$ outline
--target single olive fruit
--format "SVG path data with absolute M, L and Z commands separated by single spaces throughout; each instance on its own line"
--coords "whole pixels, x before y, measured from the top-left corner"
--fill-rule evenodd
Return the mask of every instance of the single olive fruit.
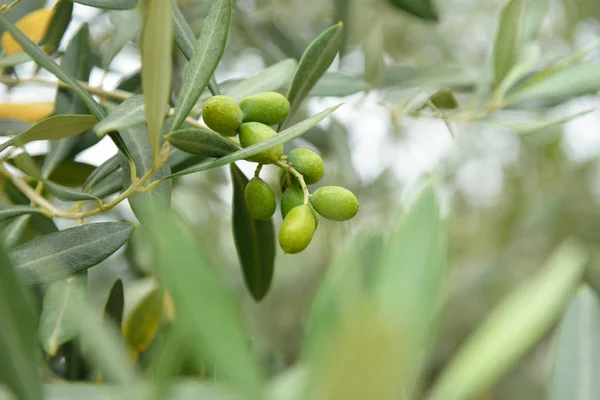
M 245 189 L 245 199 L 249 214 L 252 218 L 262 220 L 267 220 L 271 218 L 275 211 L 276 207 L 276 202 L 275 195 L 269 184 L 260 178 L 255 177 L 250 180 Z
M 324 176 L 324 163 L 320 156 L 312 150 L 307 148 L 296 148 L 289 152 L 287 161 L 292 165 L 292 167 L 302 174 L 306 184 L 313 184 L 319 181 Z
M 208 127 L 224 136 L 235 136 L 243 120 L 243 114 L 241 109 L 232 98 L 221 95 L 210 97 L 204 104 L 202 110 L 202 116 L 204 121 Z
M 284 219 L 291 210 L 296 207 L 303 205 L 304 201 L 304 195 L 303 191 L 299 188 L 293 187 L 289 187 L 284 191 L 281 201 L 281 214 Z M 311 210 L 313 217 L 315 220 L 315 230 L 318 226 L 320 218 L 318 214 L 310 202 L 308 205 Z
M 269 125 L 275 125 L 284 121 L 287 117 L 289 112 L 290 106 L 289 102 L 286 97 L 276 92 L 265 92 L 248 96 L 240 102 L 240 107 L 243 113 L 243 122 L 260 122 Z
M 355 195 L 350 191 L 344 188 L 337 186 L 325 186 L 316 190 L 311 196 L 310 200 L 316 211 L 322 216 L 327 219 L 338 221 L 345 221 L 351 219 L 357 214 L 359 207 L 359 203 Z
M 240 143 L 243 148 L 248 147 L 277 134 L 278 133 L 268 126 L 264 124 L 256 122 L 249 122 L 241 124 L 239 132 Z M 268 164 L 273 163 L 279 160 L 283 152 L 283 145 L 279 145 L 247 158 L 246 160 L 263 164 Z
M 308 206 L 301 205 L 294 208 L 289 212 L 283 221 L 279 233 L 279 243 L 284 252 L 290 254 L 295 254 L 300 252 L 308 246 L 312 239 L 315 229 L 315 221 Z

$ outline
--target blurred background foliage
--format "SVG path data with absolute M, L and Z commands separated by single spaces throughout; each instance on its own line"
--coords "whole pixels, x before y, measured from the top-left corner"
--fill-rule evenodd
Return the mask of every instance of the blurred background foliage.
M 400 9 L 396 0 L 237 0 L 227 49 L 216 73 L 218 83 L 252 74 L 286 57 L 299 58 L 304 48 L 318 33 L 338 20 L 345 21 L 345 53 L 332 67 L 352 78 L 323 92 L 334 95 L 342 87 L 372 88 L 344 97 L 345 105 L 317 128 L 287 146 L 309 145 L 321 151 L 328 169 L 321 185 L 339 184 L 355 192 L 362 204 L 358 217 L 344 224 L 321 223 L 309 249 L 298 256 L 277 254 L 274 282 L 266 299 L 256 304 L 244 289 L 231 231 L 231 188 L 226 167 L 180 178 L 174 182 L 173 203 L 193 226 L 198 243 L 226 273 L 243 304 L 255 348 L 274 374 L 297 361 L 307 313 L 325 269 L 351 236 L 358 232 L 387 232 L 395 224 L 425 176 L 437 182 L 437 194 L 448 223 L 451 262 L 441 326 L 427 369 L 429 378 L 433 379 L 455 350 L 505 295 L 535 272 L 555 246 L 567 237 L 575 236 L 594 248 L 600 240 L 600 160 L 600 113 L 593 112 L 572 121 L 524 135 L 485 121 L 451 121 L 452 133 L 438 116 L 408 105 L 409 100 L 432 94 L 426 90 L 433 82 L 451 87 L 459 104 L 463 105 L 489 71 L 490 56 L 504 0 L 444 0 L 433 5 L 438 12 L 420 19 Z M 129 90 L 138 92 L 134 77 L 139 69 L 139 46 L 131 41 L 142 27 L 129 12 L 104 12 L 75 4 L 74 22 L 90 24 L 94 56 L 91 83 L 113 88 L 125 77 L 134 76 Z M 552 0 L 539 37 L 542 59 L 554 60 L 591 44 L 600 37 L 600 3 L 594 0 Z M 97 303 L 103 303 L 117 275 L 123 279 L 126 296 L 125 310 L 132 310 L 138 299 L 152 290 L 150 247 L 139 229 L 124 250 L 89 271 L 89 288 Z M 551 368 L 548 337 L 481 399 L 543 399 Z M 598 96 L 594 93 L 546 110 L 505 111 L 497 116 L 536 119 L 565 115 L 598 107 Z M 178 4 L 197 35 L 210 2 L 206 0 L 178 0 Z M 5 87 L 2 92 L 5 100 L 52 101 L 54 93 L 48 88 L 34 92 L 21 87 L 17 90 Z M 76 160 L 97 165 L 115 152 L 105 141 L 78 156 Z M 340 100 L 336 96 L 314 97 L 298 116 L 298 120 Z M 21 0 L 9 15 L 12 21 L 45 4 L 41 0 Z M 183 77 L 184 57 L 175 49 L 174 89 L 176 93 Z M 101 218 L 135 219 L 126 205 Z M 1 185 L 0 203 L 14 202 L 8 183 Z M 35 229 L 48 232 L 55 228 L 40 216 Z M 269 182 L 276 188 L 277 175 L 267 167 Z M 31 73 L 33 65 L 17 66 L 17 73 Z M 33 155 L 43 152 L 43 147 L 27 147 Z M 594 50 L 587 58 L 597 60 L 600 53 Z M 71 24 L 67 36 L 77 31 L 77 24 Z M 378 45 L 382 51 L 380 64 L 377 59 Z

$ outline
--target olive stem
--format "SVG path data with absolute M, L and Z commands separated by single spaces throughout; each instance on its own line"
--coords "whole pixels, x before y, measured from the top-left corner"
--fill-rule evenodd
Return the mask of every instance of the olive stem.
M 260 173 L 263 167 L 263 164 L 259 163 L 257 166 L 257 168 L 255 170 L 254 176 L 255 178 L 259 178 Z
M 275 164 L 276 165 L 292 174 L 299 182 L 304 194 L 304 205 L 307 207 L 310 199 L 310 193 L 304 180 L 303 175 L 298 172 L 290 163 L 283 162 L 278 160 Z

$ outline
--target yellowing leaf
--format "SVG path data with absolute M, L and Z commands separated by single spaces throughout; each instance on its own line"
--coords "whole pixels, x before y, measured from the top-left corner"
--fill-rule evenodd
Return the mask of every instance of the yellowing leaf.
M 126 341 L 132 348 L 138 352 L 142 352 L 147 348 L 154 338 L 158 330 L 163 314 L 163 306 L 164 290 L 158 287 L 142 299 L 132 311 L 124 323 L 122 331 Z
M 45 118 L 54 113 L 54 103 L 46 102 L 41 102 L 37 103 L 0 103 L 0 119 L 17 120 L 27 122 L 36 122 Z
M 37 44 L 42 40 L 54 13 L 54 9 L 40 9 L 28 14 L 14 24 L 19 29 L 32 41 Z M 5 32 L 2 36 L 1 41 L 3 49 L 5 54 L 10 55 L 18 53 L 23 51 L 23 49 L 9 33 Z

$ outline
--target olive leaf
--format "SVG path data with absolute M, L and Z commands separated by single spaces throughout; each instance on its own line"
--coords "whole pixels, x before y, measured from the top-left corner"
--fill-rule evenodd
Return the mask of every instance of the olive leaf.
M 137 0 L 69 0 L 71 1 L 88 6 L 103 9 L 124 10 L 133 8 L 137 6 Z
M 600 357 L 600 305 L 596 296 L 587 286 L 583 286 L 573 298 L 558 328 L 554 346 L 554 355 L 552 376 L 549 385 L 549 400 L 559 400 L 569 398 L 575 398 L 583 400 L 592 400 L 600 397 L 600 382 L 593 378 L 600 375 L 600 365 L 597 361 Z
M 68 187 L 66 187 L 46 180 L 45 185 L 50 192 L 58 199 L 67 202 L 75 202 L 79 201 L 90 200 L 99 201 L 100 199 L 90 194 L 78 191 Z
M 247 333 L 242 325 L 237 303 L 232 293 L 219 275 L 219 269 L 214 268 L 200 248 L 192 233 L 176 214 L 156 210 L 153 214 L 154 218 L 148 221 L 147 229 L 155 255 L 155 263 L 158 276 L 171 296 L 177 311 L 178 328 L 185 339 L 190 339 L 187 348 L 196 360 L 205 360 L 207 356 L 212 359 L 220 372 L 235 387 L 248 398 L 260 398 L 264 383 L 264 378 L 259 364 L 250 353 L 247 343 Z
M 557 248 L 543 267 L 530 283 L 524 285 L 508 296 L 489 314 L 484 322 L 458 350 L 437 380 L 426 398 L 430 400 L 449 400 L 468 399 L 490 386 L 531 349 L 553 324 L 561 314 L 576 291 L 583 274 L 587 255 L 586 250 L 576 243 L 567 241 Z
M 294 73 L 297 63 L 295 59 L 287 58 L 274 64 L 252 76 L 243 79 L 229 89 L 225 91 L 226 95 L 233 98 L 237 103 L 246 97 L 253 94 L 264 92 L 275 91 L 286 85 Z
M 421 19 L 435 21 L 437 22 L 439 17 L 437 9 L 436 9 L 432 0 L 390 0 L 393 5 L 406 12 Z
M 369 83 L 371 87 L 377 87 L 381 84 L 383 77 L 385 68 L 384 51 L 384 37 L 383 26 L 380 21 L 375 21 L 363 44 L 364 59 L 364 80 Z
M 167 141 L 177 148 L 188 153 L 202 156 L 218 158 L 240 150 L 240 148 L 220 135 L 212 131 L 202 129 L 191 128 L 187 129 L 180 129 L 172 132 L 164 137 Z
M 97 121 L 95 117 L 91 115 L 56 115 L 47 118 L 36 124 L 26 131 L 11 138 L 12 145 L 21 147 L 30 142 L 40 140 L 50 140 L 63 138 L 78 134 L 92 127 Z
M 329 96 L 340 97 L 348 96 L 359 92 L 369 88 L 369 84 L 359 77 L 352 76 L 338 72 L 326 72 L 317 82 L 310 92 L 310 96 L 323 97 Z
M 141 41 L 142 63 L 141 72 L 147 131 L 154 157 L 153 162 L 157 163 L 160 144 L 162 127 L 165 117 L 165 109 L 170 98 L 172 74 L 172 68 L 171 55 L 173 39 L 173 20 L 171 6 L 169 0 L 149 0 L 147 7 Z
M 76 337 L 79 332 L 80 323 L 79 318 L 76 312 L 73 308 L 73 304 L 79 304 L 86 301 L 87 293 L 87 278 L 86 274 L 80 274 L 49 284 L 46 290 L 43 301 L 38 334 L 39 339 L 44 349 L 48 355 L 53 356 L 57 353 L 59 347 Z
M 230 166 L 230 172 L 233 185 L 233 213 L 232 218 L 234 239 L 238 255 L 242 268 L 245 284 L 251 294 L 256 301 L 262 300 L 269 290 L 273 276 L 275 253 L 275 234 L 272 220 L 265 221 L 252 218 L 249 213 L 245 198 L 245 189 L 249 180 L 233 162 Z
M 290 141 L 302 135 L 315 126 L 321 121 L 342 105 L 339 105 L 329 108 L 309 118 L 304 120 L 269 138 L 258 143 L 222 157 L 218 159 L 185 169 L 171 175 L 170 177 L 180 176 L 202 171 L 230 164 L 249 157 L 271 148 Z
M 43 213 L 42 209 L 38 207 L 29 206 L 21 205 L 14 205 L 12 206 L 0 206 L 0 221 L 1 221 L 28 214 L 37 213 Z
M 58 229 L 51 219 L 41 214 L 35 213 L 28 214 L 31 218 L 31 225 L 36 231 L 42 234 L 46 234 L 58 231 Z M 11 201 L 17 205 L 30 207 L 30 200 L 17 188 L 14 185 L 11 181 L 5 181 L 3 189 L 4 192 Z
M 319 79 L 326 71 L 334 59 L 341 45 L 343 25 L 339 23 L 327 29 L 311 42 L 304 52 L 298 64 L 289 89 L 287 95 L 290 105 L 290 111 L 287 120 L 280 125 L 280 129 L 285 128 L 291 118 L 302 102 Z
M 104 69 L 108 70 L 112 61 L 128 42 L 136 40 L 140 33 L 143 27 L 143 17 L 141 14 L 140 6 L 131 10 L 119 11 L 113 10 L 108 12 L 109 19 L 115 30 L 113 34 L 108 41 L 106 48 L 102 55 L 102 65 Z
M 89 39 L 89 30 L 87 24 L 83 24 L 75 36 L 71 39 L 63 56 L 61 62 L 61 67 L 76 79 L 82 81 L 88 81 L 92 66 L 91 63 L 91 53 Z M 50 142 L 50 150 L 45 158 L 41 169 L 42 177 L 47 180 L 53 171 L 61 162 L 67 158 L 77 143 L 80 138 L 73 136 Z M 90 114 L 85 104 L 70 91 L 66 89 L 59 88 L 56 95 L 55 102 L 55 114 Z M 61 3 L 69 4 L 72 8 L 72 3 L 62 0 Z
M 26 53 L 17 53 L 17 54 L 5 56 L 0 58 L 0 67 L 10 67 L 18 65 L 27 62 L 32 61 L 31 57 Z
M 48 25 L 48 27 L 43 37 L 40 42 L 40 46 L 49 50 L 50 53 L 55 52 L 59 47 L 61 41 L 72 19 L 73 3 L 68 0 L 59 0 L 53 8 L 53 15 Z
M 155 288 L 142 298 L 132 311 L 124 322 L 122 330 L 124 338 L 131 348 L 138 352 L 145 351 L 157 334 L 163 314 L 163 306 L 164 290 L 161 288 Z
M 22 237 L 31 219 L 31 214 L 26 214 L 19 217 L 4 228 L 1 235 L 3 244 L 6 249 L 12 248 L 18 244 Z
M 0 350 L 3 360 L 0 364 L 0 379 L 19 399 L 42 399 L 42 379 L 37 350 L 36 332 L 38 323 L 38 319 L 31 294 L 23 286 L 11 261 L 2 246 L 0 244 L 0 326 Z
M 105 318 L 109 318 L 121 329 L 123 315 L 124 305 L 124 289 L 122 281 L 119 277 L 113 284 L 110 290 L 104 309 L 104 314 Z
M 101 181 L 109 175 L 120 167 L 120 158 L 117 154 L 103 163 L 94 170 L 87 178 L 83 184 L 82 191 L 88 193 Z
M 194 106 L 196 102 L 206 87 L 218 64 L 224 51 L 228 36 L 232 10 L 232 0 L 213 0 L 206 17 L 192 57 L 186 71 L 181 89 L 176 101 L 175 109 L 170 126 L 170 132 L 179 128 Z
M 32 240 L 21 245 L 12 250 L 10 254 L 16 269 L 25 284 L 30 285 L 36 285 L 53 282 L 83 271 L 98 264 L 115 252 L 128 241 L 133 231 L 133 224 L 121 222 L 105 222 L 84 225 L 49 234 Z
M 555 118 L 537 119 L 533 121 L 512 122 L 504 121 L 491 121 L 499 125 L 505 127 L 519 134 L 529 134 L 543 129 L 552 126 L 563 124 L 577 118 L 595 111 L 597 109 L 591 109 L 589 110 L 585 110 L 565 117 Z
M 102 136 L 110 132 L 132 127 L 144 123 L 146 119 L 144 100 L 144 95 L 135 95 L 120 103 L 118 106 L 111 110 L 107 116 L 96 124 L 93 129 L 98 136 Z M 168 108 L 166 102 L 163 108 L 163 119 L 167 114 Z
M 111 195 L 120 191 L 124 188 L 123 183 L 123 171 L 120 167 L 119 169 L 113 171 L 109 174 L 100 180 L 88 189 L 88 193 L 94 197 L 103 198 L 107 196 Z

